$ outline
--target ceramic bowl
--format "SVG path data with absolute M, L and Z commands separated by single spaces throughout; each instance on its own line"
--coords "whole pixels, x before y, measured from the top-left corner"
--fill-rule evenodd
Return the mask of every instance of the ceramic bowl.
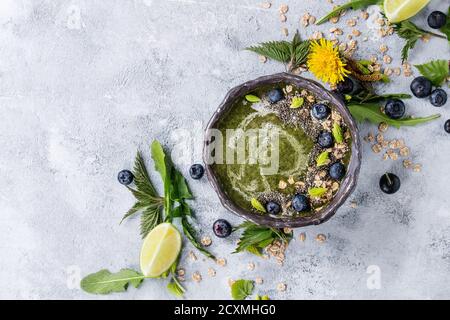
M 294 228 L 320 224 L 331 218 L 355 189 L 360 169 L 361 161 L 361 144 L 357 126 L 350 113 L 341 99 L 331 92 L 327 90 L 317 82 L 287 73 L 280 73 L 267 76 L 263 76 L 256 79 L 244 83 L 233 88 L 226 94 L 225 98 L 211 118 L 206 129 L 203 150 L 203 156 L 206 167 L 207 178 L 216 192 L 223 206 L 233 213 L 256 224 L 279 228 L 287 227 Z M 351 157 L 347 169 L 347 174 L 341 182 L 341 186 L 337 193 L 327 206 L 307 217 L 272 217 L 268 215 L 255 214 L 249 210 L 244 209 L 238 206 L 231 200 L 223 189 L 219 180 L 210 164 L 210 151 L 208 147 L 211 142 L 209 133 L 211 129 L 215 129 L 223 116 L 230 112 L 238 99 L 241 99 L 247 94 L 262 86 L 279 84 L 277 83 L 290 83 L 300 88 L 304 88 L 312 92 L 321 100 L 328 100 L 337 108 L 351 132 Z

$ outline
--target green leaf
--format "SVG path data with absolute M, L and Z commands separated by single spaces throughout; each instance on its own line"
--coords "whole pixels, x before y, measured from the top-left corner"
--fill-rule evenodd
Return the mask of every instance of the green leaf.
M 348 108 L 354 118 L 359 122 L 364 122 L 366 119 L 372 123 L 377 124 L 384 122 L 399 129 L 402 126 L 413 126 L 431 121 L 436 119 L 440 117 L 440 114 L 437 114 L 430 116 L 422 118 L 410 118 L 412 117 L 397 120 L 391 119 L 381 112 L 379 104 L 366 104 L 362 105 L 350 104 Z
M 190 191 L 185 178 L 184 177 L 179 171 L 174 168 L 173 167 L 172 179 L 171 198 L 173 201 L 177 201 L 185 199 L 192 199 L 193 197 Z
M 231 295 L 234 300 L 245 300 L 248 296 L 252 294 L 254 289 L 254 282 L 250 280 L 243 280 L 241 279 L 234 282 L 231 287 Z
M 415 24 L 408 20 L 404 20 L 403 22 L 397 23 L 392 24 L 394 30 L 398 36 L 406 40 L 406 42 L 402 50 L 401 56 L 404 63 L 408 58 L 409 54 L 409 50 L 413 49 L 418 40 L 429 33 L 415 25 Z
M 295 109 L 300 107 L 303 106 L 304 102 L 304 98 L 300 97 L 293 97 L 292 100 L 290 107 L 291 109 Z
M 181 284 L 173 279 L 168 283 L 167 288 L 167 290 L 173 295 L 177 297 L 181 297 L 184 295 L 185 291 L 184 287 L 181 286 Z
M 266 209 L 264 207 L 256 198 L 252 198 L 251 201 L 251 203 L 252 207 L 261 212 L 266 213 Z
M 316 24 L 319 25 L 340 14 L 343 10 L 348 9 L 354 9 L 352 10 L 362 9 L 367 7 L 371 5 L 382 3 L 382 0 L 354 0 L 346 3 L 340 6 L 338 6 L 329 13 L 317 21 Z
M 127 186 L 127 188 L 133 195 L 137 201 L 133 206 L 123 217 L 120 223 L 137 213 L 142 211 L 141 220 L 141 235 L 144 237 L 157 225 L 162 222 L 161 210 L 164 204 L 164 199 L 158 196 L 154 187 L 150 180 L 146 167 L 141 154 L 137 151 L 133 172 L 136 189 L 133 189 Z
M 164 182 L 169 180 L 170 176 L 170 172 L 168 169 L 168 164 L 166 158 L 166 156 L 161 144 L 156 140 L 154 140 L 151 145 L 151 151 L 152 159 L 153 159 L 156 171 L 160 174 L 163 181 Z
M 325 194 L 327 191 L 327 189 L 322 187 L 313 187 L 308 190 L 308 194 L 312 197 L 316 197 L 318 198 Z
M 440 29 L 441 32 L 445 34 L 450 46 L 450 5 L 449 7 L 447 16 L 446 25 Z
M 235 230 L 244 229 L 238 243 L 238 245 L 234 252 L 235 253 L 246 251 L 260 256 L 261 250 L 259 249 L 263 249 L 277 239 L 284 242 L 289 242 L 292 237 L 292 234 L 286 234 L 282 231 L 276 229 L 258 225 L 247 221 L 238 226 Z
M 420 65 L 415 65 L 415 66 L 423 76 L 432 82 L 434 86 L 440 86 L 445 80 L 449 74 L 449 64 L 448 60 L 436 60 Z
M 141 216 L 140 231 L 142 239 L 143 238 L 145 238 L 151 230 L 161 223 L 162 221 L 161 211 L 162 205 L 159 207 L 154 208 L 150 207 L 146 208 L 143 212 Z
M 342 130 L 339 124 L 335 123 L 334 124 L 332 130 L 332 132 L 334 139 L 337 143 L 342 143 L 344 140 Z
M 260 98 L 255 95 L 249 94 L 245 96 L 245 99 L 250 102 L 255 103 L 260 102 L 261 100 Z
M 138 289 L 143 280 L 144 280 L 145 276 L 139 272 L 131 269 L 123 269 L 116 273 L 112 273 L 105 269 L 103 269 L 96 273 L 91 274 L 82 279 L 80 285 L 82 289 L 86 292 L 93 294 L 107 294 L 115 292 L 122 292 L 126 291 L 129 285 L 131 285 Z
M 412 96 L 409 94 L 398 93 L 386 94 L 379 95 L 372 92 L 370 92 L 363 90 L 362 92 L 357 94 L 358 95 L 348 96 L 350 97 L 349 101 L 356 102 L 360 104 L 370 102 L 380 102 L 391 99 L 410 99 Z
M 144 161 L 139 151 L 138 151 L 136 155 L 133 172 L 134 178 L 134 182 L 138 190 L 148 195 L 157 196 L 157 193 L 153 185 L 150 180 L 147 169 L 145 165 Z
M 317 157 L 316 162 L 317 166 L 321 166 L 327 164 L 327 163 L 329 159 L 329 153 L 328 151 L 324 151 Z
M 196 237 L 196 233 L 194 229 L 189 222 L 186 216 L 183 216 L 181 220 L 183 231 L 186 236 L 191 243 L 196 248 L 202 253 L 209 258 L 213 259 L 214 260 L 216 259 L 214 255 L 207 250 L 197 241 Z
M 306 41 L 299 42 L 294 45 L 293 43 L 293 58 L 290 59 L 293 61 L 293 68 L 296 68 L 306 63 L 310 50 L 310 41 L 308 40 L 304 40 Z
M 245 49 L 267 57 L 277 61 L 285 63 L 289 62 L 291 55 L 291 44 L 286 41 L 273 41 L 261 43 L 257 46 L 252 46 Z
M 253 245 L 250 245 L 244 250 L 252 254 L 256 255 L 260 257 L 262 256 L 262 252 L 261 248 L 257 247 Z

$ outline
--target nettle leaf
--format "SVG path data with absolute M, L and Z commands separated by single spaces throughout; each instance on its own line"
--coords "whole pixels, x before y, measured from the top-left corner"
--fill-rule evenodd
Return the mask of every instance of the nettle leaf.
M 285 63 L 289 62 L 291 55 L 291 44 L 286 41 L 272 41 L 268 42 L 261 43 L 257 46 L 252 46 L 245 49 L 267 57 L 277 61 Z
M 261 100 L 258 96 L 250 94 L 249 94 L 245 96 L 245 99 L 250 102 L 252 103 L 256 103 L 261 101 Z
M 261 212 L 266 213 L 266 209 L 264 207 L 256 198 L 252 198 L 251 201 L 251 203 L 252 207 Z
M 397 128 L 404 126 L 413 126 L 431 121 L 439 118 L 442 115 L 437 114 L 426 117 L 420 118 L 405 118 L 397 120 L 391 119 L 381 112 L 379 104 L 373 104 L 355 105 L 351 104 L 347 106 L 352 115 L 356 121 L 361 122 L 368 121 L 372 123 L 377 124 L 384 122 L 388 124 Z
M 337 143 L 342 143 L 344 140 L 342 130 L 339 124 L 335 123 L 334 124 L 332 129 L 332 133 L 334 138 Z
M 301 65 L 306 63 L 310 49 L 310 43 L 309 39 L 304 41 L 296 43 L 298 44 L 293 45 L 293 55 L 294 59 L 292 59 L 294 63 L 294 68 L 301 66 Z
M 304 98 L 300 97 L 293 97 L 292 100 L 290 107 L 291 109 L 295 109 L 300 107 L 303 106 L 304 102 Z
M 432 82 L 434 86 L 440 86 L 445 80 L 449 74 L 449 64 L 447 60 L 436 60 L 420 65 L 415 65 L 415 66 L 423 76 Z
M 126 291 L 129 285 L 133 285 L 137 289 L 145 278 L 145 276 L 139 272 L 131 269 L 123 269 L 116 273 L 112 273 L 106 269 L 104 269 L 97 272 L 89 275 L 82 279 L 80 285 L 82 289 L 86 292 L 94 294 L 107 294 L 115 292 L 122 292 Z
M 329 153 L 328 151 L 324 151 L 318 156 L 316 162 L 317 166 L 321 166 L 327 164 L 327 163 L 329 159 Z
M 231 295 L 234 300 L 245 300 L 248 296 L 252 294 L 254 289 L 254 282 L 250 280 L 243 280 L 241 279 L 234 282 L 231 287 Z
M 327 191 L 327 189 L 322 187 L 313 187 L 315 188 L 311 188 L 308 190 L 308 194 L 312 197 L 316 197 L 318 198 L 325 194 Z

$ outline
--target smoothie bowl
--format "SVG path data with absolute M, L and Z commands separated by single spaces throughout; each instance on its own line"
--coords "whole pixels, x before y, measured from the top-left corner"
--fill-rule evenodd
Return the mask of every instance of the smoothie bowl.
M 356 124 L 344 104 L 340 99 L 317 83 L 291 74 L 281 73 L 255 79 L 231 89 L 211 119 L 206 129 L 203 153 L 208 179 L 217 193 L 224 207 L 241 217 L 257 224 L 279 228 L 286 227 L 298 227 L 319 224 L 329 219 L 344 202 L 355 188 L 359 172 L 361 157 L 360 142 Z

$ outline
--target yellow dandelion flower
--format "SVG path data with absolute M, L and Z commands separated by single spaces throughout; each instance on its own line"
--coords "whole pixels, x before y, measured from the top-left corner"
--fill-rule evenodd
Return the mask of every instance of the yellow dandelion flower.
M 307 65 L 311 73 L 324 82 L 334 85 L 339 82 L 344 80 L 344 78 L 351 73 L 345 68 L 346 64 L 341 60 L 338 48 L 334 46 L 332 42 L 321 38 L 320 41 L 312 41 L 310 47 L 310 53 L 308 56 Z

